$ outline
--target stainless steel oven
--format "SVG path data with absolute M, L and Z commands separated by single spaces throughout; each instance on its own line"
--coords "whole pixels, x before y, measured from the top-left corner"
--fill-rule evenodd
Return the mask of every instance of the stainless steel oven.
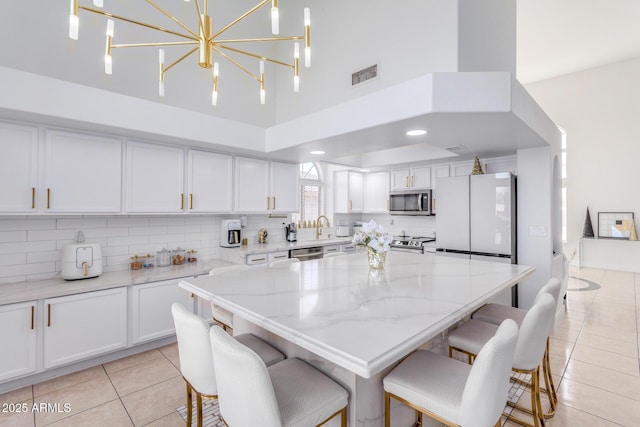
M 434 237 L 419 237 L 415 236 L 411 237 L 407 236 L 396 236 L 392 241 L 390 246 L 393 251 L 405 252 L 414 253 L 425 254 L 425 243 L 436 241 Z
M 390 214 L 395 215 L 431 215 L 431 190 L 423 190 L 417 191 L 404 191 L 390 192 L 389 198 L 390 202 Z
M 317 247 L 312 247 L 297 249 L 293 249 L 289 251 L 290 258 L 296 258 L 300 260 L 300 261 L 304 261 L 314 259 L 319 259 L 323 258 L 323 249 L 322 245 Z

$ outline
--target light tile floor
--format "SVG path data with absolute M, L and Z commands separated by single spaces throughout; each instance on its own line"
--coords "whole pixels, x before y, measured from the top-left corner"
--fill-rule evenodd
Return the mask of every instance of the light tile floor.
M 550 359 L 560 401 L 557 413 L 546 425 L 553 427 L 640 426 L 640 366 L 638 341 L 640 337 L 640 274 L 605 270 L 572 268 L 566 303 L 566 316 L 556 329 L 551 339 Z M 0 396 L 1 410 L 6 409 L 5 404 L 26 404 L 27 412 L 0 412 L 0 426 L 110 426 L 183 426 L 184 422 L 176 410 L 185 403 L 185 387 L 178 368 L 178 354 L 176 344 L 160 348 L 21 389 Z M 31 410 L 34 403 L 39 404 L 59 404 L 60 412 L 35 412 Z M 525 390 L 520 400 L 525 406 L 530 402 L 529 394 Z M 72 409 L 68 412 L 63 411 L 65 402 Z M 507 421 L 509 427 L 518 425 Z

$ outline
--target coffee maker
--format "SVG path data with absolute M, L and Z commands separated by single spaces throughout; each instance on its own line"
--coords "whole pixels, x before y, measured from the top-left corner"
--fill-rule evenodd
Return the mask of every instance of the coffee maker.
M 237 247 L 241 245 L 242 234 L 241 225 L 241 219 L 226 219 L 221 221 L 221 233 L 220 238 L 222 247 Z
M 297 240 L 297 228 L 295 223 L 291 223 L 287 225 L 285 225 L 285 238 L 287 242 L 296 242 Z

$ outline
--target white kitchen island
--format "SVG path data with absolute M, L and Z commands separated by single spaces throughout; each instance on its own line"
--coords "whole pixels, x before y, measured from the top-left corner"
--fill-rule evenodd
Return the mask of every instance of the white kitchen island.
M 289 357 L 299 357 L 326 373 L 350 391 L 349 426 L 381 426 L 383 422 L 383 406 L 382 379 L 402 358 L 468 315 L 502 290 L 512 286 L 533 273 L 533 267 L 397 252 L 389 252 L 384 270 L 370 270 L 365 252 L 289 265 L 278 268 L 259 268 L 216 276 L 205 276 L 180 281 L 181 287 L 234 313 L 234 333 L 251 332 L 273 343 Z M 397 409 L 392 415 L 393 425 L 410 425 L 414 412 Z

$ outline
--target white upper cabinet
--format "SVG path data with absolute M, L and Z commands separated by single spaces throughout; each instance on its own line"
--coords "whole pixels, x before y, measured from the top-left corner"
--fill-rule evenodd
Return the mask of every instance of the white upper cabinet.
M 379 173 L 370 173 L 365 176 L 365 183 L 366 181 L 364 196 L 364 212 L 371 213 L 388 213 L 389 205 L 389 192 L 390 174 L 387 172 L 381 172 Z
M 299 209 L 298 197 L 298 183 L 299 165 L 286 163 L 274 162 L 258 159 L 236 157 L 235 162 L 235 212 L 251 213 L 294 212 Z
M 158 213 L 179 213 L 184 212 L 187 202 L 184 187 L 184 168 L 185 162 L 184 149 L 160 145 L 137 142 L 127 142 L 127 164 L 126 211 L 131 212 Z
M 470 175 L 473 169 L 474 161 L 467 161 L 463 162 L 452 163 L 450 166 L 450 176 L 466 176 Z
M 45 140 L 44 175 L 44 187 L 39 198 L 44 204 L 44 212 L 121 212 L 122 176 L 122 145 L 121 140 L 59 131 L 46 131 Z
M 437 165 L 431 166 L 431 172 L 432 178 L 431 176 L 432 194 L 432 214 L 436 213 L 437 186 L 438 178 L 442 178 L 449 177 L 450 172 L 448 163 L 443 165 Z
M 188 191 L 188 212 L 232 212 L 232 196 L 233 164 L 232 156 L 200 151 L 188 150 Z
M 33 212 L 37 211 L 38 173 L 38 128 L 22 126 L 4 123 L 0 123 L 0 183 L 0 212 Z
M 391 191 L 401 191 L 413 189 L 427 189 L 431 187 L 431 167 L 415 167 L 415 168 L 395 170 L 391 172 Z
M 271 202 L 269 194 L 269 162 L 265 160 L 239 157 L 235 157 L 235 210 L 240 212 L 257 213 L 263 213 L 270 210 Z
M 272 202 L 270 207 L 273 212 L 278 212 L 285 213 L 298 211 L 299 207 L 299 186 L 298 182 L 299 174 L 299 164 L 295 164 L 275 162 L 270 162 L 270 183 Z
M 362 212 L 364 207 L 363 204 L 364 199 L 363 194 L 363 176 L 361 173 L 349 171 L 336 171 L 334 174 L 334 209 L 335 213 L 355 213 Z

